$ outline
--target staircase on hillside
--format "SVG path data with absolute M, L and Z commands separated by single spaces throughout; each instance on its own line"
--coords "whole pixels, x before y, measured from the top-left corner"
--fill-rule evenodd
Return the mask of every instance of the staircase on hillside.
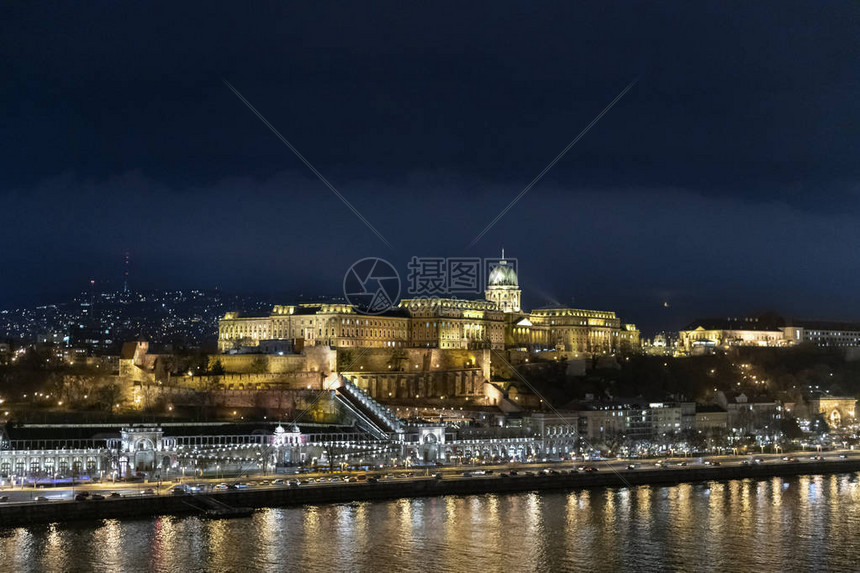
M 354 413 L 364 429 L 379 439 L 389 439 L 391 433 L 400 434 L 404 432 L 404 425 L 391 411 L 372 398 L 363 390 L 343 376 L 338 376 L 338 384 L 335 388 L 335 394 L 336 399 Z

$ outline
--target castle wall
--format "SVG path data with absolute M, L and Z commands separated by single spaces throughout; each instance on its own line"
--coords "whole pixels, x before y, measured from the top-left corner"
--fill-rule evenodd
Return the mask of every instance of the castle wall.
M 319 372 L 297 371 L 298 372 L 275 373 L 246 373 L 198 376 L 189 377 L 185 376 L 173 378 L 175 386 L 195 390 L 219 389 L 232 390 L 307 389 L 317 390 L 323 388 L 323 382 L 325 375 Z
M 341 413 L 328 394 L 320 398 L 318 390 L 296 389 L 267 389 L 254 391 L 233 389 L 215 390 L 206 393 L 206 406 L 217 408 L 253 408 L 265 410 L 270 416 L 280 416 L 289 419 L 299 412 L 307 411 L 302 419 L 306 422 L 315 422 L 333 423 L 341 421 Z M 200 406 L 200 394 L 192 388 L 172 388 L 158 387 L 159 394 L 167 401 L 175 405 Z
M 444 398 L 482 397 L 485 378 L 480 368 L 462 369 L 462 370 L 411 372 L 370 372 L 364 371 L 346 372 L 342 374 L 375 399 L 382 401 L 401 399 L 413 399 L 419 396 L 423 399 Z
M 223 354 L 209 356 L 209 367 L 213 368 L 219 362 L 225 373 L 269 373 L 273 374 L 292 373 L 303 371 L 318 372 L 327 374 L 335 370 L 337 352 L 326 346 L 313 346 L 304 348 L 301 354 L 278 355 L 274 354 Z
M 343 372 L 402 372 L 419 373 L 452 370 L 452 371 L 479 369 L 486 380 L 490 378 L 491 352 L 487 349 L 476 350 L 424 348 L 405 349 L 372 349 L 338 350 L 338 369 Z

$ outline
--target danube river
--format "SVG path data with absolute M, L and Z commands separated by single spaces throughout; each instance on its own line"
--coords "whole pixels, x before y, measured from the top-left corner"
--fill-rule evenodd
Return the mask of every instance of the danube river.
M 0 571 L 194 572 L 311 571 L 332 572 L 355 571 L 466 571 L 470 572 L 521 571 L 627 570 L 634 571 L 716 571 L 857 570 L 860 557 L 860 474 L 847 474 L 690 484 L 580 490 L 564 492 L 429 498 L 262 510 L 250 519 L 204 520 L 194 517 L 162 517 L 138 520 L 67 524 L 0 530 Z

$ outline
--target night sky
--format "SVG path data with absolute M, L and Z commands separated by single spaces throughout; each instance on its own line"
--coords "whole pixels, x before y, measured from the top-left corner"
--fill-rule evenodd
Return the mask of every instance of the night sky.
M 501 247 L 518 260 L 526 307 L 557 303 L 617 311 L 646 331 L 679 327 L 697 316 L 739 316 L 771 309 L 797 318 L 860 319 L 860 3 L 846 2 L 569 2 L 213 3 L 5 3 L 0 12 L 0 308 L 38 302 L 84 289 L 90 281 L 121 285 L 123 252 L 130 251 L 133 288 L 213 288 L 240 293 L 338 294 L 347 267 L 360 257 L 379 256 L 395 262 L 404 276 L 410 256 L 495 256 Z M 391 243 L 386 247 L 222 82 L 233 84 Z M 468 244 L 625 86 L 637 83 L 473 248 Z

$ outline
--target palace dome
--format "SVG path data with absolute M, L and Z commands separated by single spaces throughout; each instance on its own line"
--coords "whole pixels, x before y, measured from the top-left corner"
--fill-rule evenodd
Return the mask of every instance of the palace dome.
M 497 266 L 493 268 L 488 277 L 488 286 L 491 287 L 507 286 L 518 287 L 518 280 L 517 275 L 512 266 L 508 266 L 503 259 Z

